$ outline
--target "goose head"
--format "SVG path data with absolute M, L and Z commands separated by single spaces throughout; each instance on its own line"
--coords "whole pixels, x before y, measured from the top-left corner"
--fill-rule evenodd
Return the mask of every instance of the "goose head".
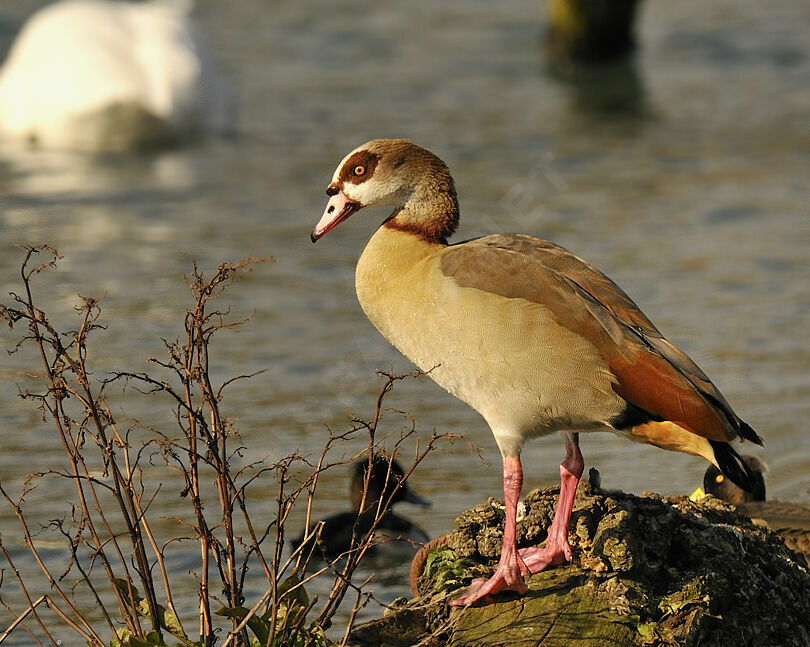
M 400 139 L 379 139 L 369 141 L 350 152 L 339 164 L 326 191 L 329 199 L 323 215 L 312 231 L 311 238 L 314 242 L 364 207 L 393 207 L 393 211 L 386 220 L 396 228 L 405 228 L 423 233 L 423 237 L 443 239 L 452 233 L 458 221 L 458 205 L 454 185 L 447 166 L 436 155 L 408 140 Z

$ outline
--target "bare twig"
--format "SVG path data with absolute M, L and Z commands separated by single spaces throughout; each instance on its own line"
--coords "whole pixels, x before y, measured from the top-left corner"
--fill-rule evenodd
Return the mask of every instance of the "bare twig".
M 94 383 L 88 363 L 88 345 L 94 331 L 101 328 L 99 300 L 82 296 L 77 330 L 60 334 L 36 304 L 30 281 L 44 270 L 54 267 L 59 255 L 48 246 L 26 247 L 21 272 L 24 291 L 10 306 L 0 304 L 0 317 L 13 327 L 22 323 L 27 331 L 12 352 L 31 344 L 39 356 L 41 392 L 23 391 L 20 395 L 35 402 L 52 426 L 68 460 L 64 468 L 48 467 L 30 478 L 70 479 L 78 497 L 66 519 L 51 521 L 44 530 L 60 533 L 70 553 L 61 576 L 56 578 L 35 547 L 21 499 L 13 500 L 0 485 L 0 493 L 18 517 L 29 553 L 47 581 L 50 591 L 33 597 L 0 541 L 0 550 L 13 570 L 27 607 L 0 636 L 1 641 L 32 617 L 51 644 L 56 644 L 39 613 L 42 603 L 90 645 L 103 646 L 102 633 L 127 634 L 161 644 L 167 631 L 185 645 L 249 646 L 248 628 L 266 638 L 266 644 L 285 644 L 322 635 L 350 590 L 356 594 L 343 637 L 344 645 L 360 610 L 374 599 L 369 589 L 371 578 L 353 582 L 357 567 L 377 542 L 374 534 L 387 515 L 399 489 L 439 441 L 456 436 L 434 433 L 425 443 L 417 440 L 415 421 L 407 414 L 384 404 L 398 381 L 423 374 L 417 371 L 404 375 L 380 372 L 383 381 L 369 421 L 350 415 L 348 430 L 330 433 L 314 463 L 296 452 L 275 460 L 267 458 L 242 464 L 245 453 L 234 422 L 225 415 L 221 400 L 230 387 L 263 371 L 237 375 L 215 384 L 211 376 L 211 344 L 216 333 L 244 324 L 211 305 L 240 273 L 266 258 L 221 265 L 206 279 L 196 266 L 187 281 L 193 300 L 185 314 L 182 340 L 164 342 L 165 358 L 149 360 L 158 375 L 123 370 Z M 371 463 L 380 454 L 388 458 L 388 479 L 395 479 L 385 496 L 370 495 L 370 469 L 364 476 L 364 491 L 349 550 L 309 573 L 308 565 L 323 525 L 312 521 L 313 504 L 323 472 L 362 456 Z M 176 426 L 173 432 L 137 421 L 122 434 L 105 396 L 116 380 L 134 391 L 168 402 Z M 189 573 L 196 579 L 199 608 L 198 637 L 186 637 L 176 604 L 170 583 L 177 576 L 169 560 L 188 541 L 196 541 L 200 560 Z M 173 517 L 185 530 L 183 536 L 166 536 L 151 509 L 165 500 L 166 492 L 178 492 L 188 511 Z M 257 526 L 251 516 L 249 489 L 266 486 L 269 474 L 276 478 L 275 509 L 271 519 Z M 304 541 L 285 558 L 289 518 L 296 506 L 305 506 Z M 312 624 L 306 620 L 319 598 L 308 599 L 303 589 L 315 578 L 332 576 L 332 585 Z M 263 595 L 251 603 L 245 603 L 248 572 L 267 579 Z M 99 630 L 76 603 L 81 589 L 100 611 L 103 622 Z M 406 444 L 416 446 L 402 479 L 392 473 L 393 459 L 402 455 Z M 367 447 L 350 458 L 333 459 L 332 455 L 363 437 Z M 160 466 L 171 469 L 168 483 L 149 480 Z M 406 421 L 397 434 L 381 430 L 392 418 Z M 61 582 L 70 573 L 76 577 L 72 588 Z M 49 255 L 45 262 L 33 265 L 39 254 Z

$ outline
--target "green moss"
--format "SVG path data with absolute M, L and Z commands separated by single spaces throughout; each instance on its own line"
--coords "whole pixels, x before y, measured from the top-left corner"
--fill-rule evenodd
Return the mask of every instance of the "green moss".
M 453 613 L 457 616 L 448 645 L 460 647 L 477 645 L 527 647 L 541 644 L 545 647 L 570 647 L 574 645 L 630 645 L 635 629 L 631 620 L 615 612 L 607 600 L 597 595 L 577 567 L 569 565 L 532 576 L 529 581 L 530 593 L 524 596 L 506 595 L 504 600 L 472 610 L 460 610 Z

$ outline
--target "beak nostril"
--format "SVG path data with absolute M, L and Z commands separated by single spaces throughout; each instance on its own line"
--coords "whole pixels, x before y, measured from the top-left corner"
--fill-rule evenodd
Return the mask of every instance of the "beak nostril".
M 332 205 L 331 207 L 330 205 L 327 211 L 330 215 L 334 210 L 336 208 Z

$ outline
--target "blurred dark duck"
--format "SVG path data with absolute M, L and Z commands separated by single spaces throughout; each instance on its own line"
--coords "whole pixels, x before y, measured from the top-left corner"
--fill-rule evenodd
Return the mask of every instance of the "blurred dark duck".
M 400 483 L 404 475 L 401 465 L 395 460 L 391 461 L 383 456 L 376 456 L 371 463 L 366 502 L 362 501 L 366 472 L 369 468 L 369 460 L 362 459 L 355 462 L 350 488 L 350 494 L 353 510 L 336 514 L 322 520 L 323 526 L 317 544 L 321 554 L 327 559 L 334 559 L 350 549 L 354 526 L 359 539 L 371 529 L 376 515 L 378 503 L 382 498 L 383 503 L 391 497 L 391 504 L 388 512 L 379 522 L 374 534 L 375 545 L 368 552 L 382 557 L 387 552 L 408 551 L 413 552 L 430 538 L 425 531 L 408 520 L 392 512 L 393 505 L 402 501 L 422 506 L 430 506 L 430 502 L 416 495 L 410 488 L 407 481 Z M 303 533 L 293 541 L 293 548 L 300 546 L 304 538 Z
M 810 506 L 785 501 L 767 500 L 764 479 L 767 467 L 760 458 L 753 456 L 742 456 L 758 483 L 751 493 L 743 491 L 712 466 L 704 474 L 704 488 L 705 492 L 735 505 L 739 511 L 752 519 L 756 524 L 770 528 L 782 538 L 787 546 L 804 557 L 810 565 Z

